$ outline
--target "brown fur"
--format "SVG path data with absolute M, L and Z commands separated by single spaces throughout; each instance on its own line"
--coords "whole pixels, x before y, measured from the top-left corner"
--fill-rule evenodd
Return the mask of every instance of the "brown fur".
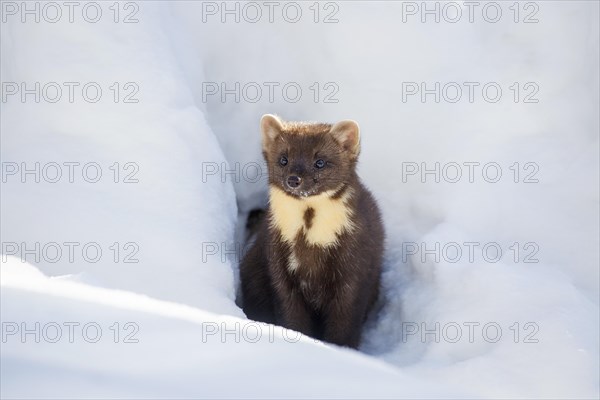
M 268 115 L 261 120 L 263 139 L 263 154 L 269 168 L 270 205 L 257 231 L 255 241 L 241 263 L 240 270 L 244 311 L 249 318 L 280 325 L 331 343 L 355 348 L 359 346 L 362 327 L 368 313 L 378 296 L 384 240 L 384 232 L 377 204 L 369 192 L 361 183 L 355 171 L 356 163 L 360 149 L 357 124 L 352 121 L 343 121 L 334 125 L 283 122 L 276 117 Z M 297 188 L 285 184 L 290 175 L 300 177 L 302 183 Z M 325 160 L 326 166 L 320 169 L 314 164 L 317 159 Z M 287 157 L 287 165 L 280 165 L 281 156 Z

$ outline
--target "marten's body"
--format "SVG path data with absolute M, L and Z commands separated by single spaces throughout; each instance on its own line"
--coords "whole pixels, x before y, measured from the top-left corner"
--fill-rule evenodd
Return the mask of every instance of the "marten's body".
M 354 169 L 360 148 L 358 126 L 352 121 L 343 121 L 334 125 L 320 124 L 287 123 L 267 114 L 261 121 L 263 140 L 263 153 L 269 168 L 270 200 L 268 209 L 259 227 L 253 244 L 241 263 L 240 270 L 244 312 L 252 319 L 277 324 L 332 343 L 355 348 L 359 345 L 362 326 L 370 309 L 378 297 L 383 250 L 384 232 L 377 204 L 369 192 L 360 182 Z

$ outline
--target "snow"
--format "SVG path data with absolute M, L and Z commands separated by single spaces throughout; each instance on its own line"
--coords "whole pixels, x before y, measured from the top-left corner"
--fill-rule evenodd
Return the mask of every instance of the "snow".
M 52 346 L 31 346 L 35 336 L 28 334 L 26 343 L 12 339 L 3 351 L 3 389 L 8 397 L 149 397 L 155 398 L 248 397 L 255 393 L 274 398 L 288 395 L 291 387 L 294 396 L 303 397 L 317 394 L 336 397 L 397 396 L 435 397 L 454 392 L 436 388 L 423 389 L 427 385 L 382 362 L 350 350 L 332 349 L 305 337 L 301 338 L 292 333 L 285 335 L 282 328 L 267 328 L 252 322 L 246 329 L 247 320 L 226 315 L 220 315 L 186 305 L 158 300 L 134 293 L 100 288 L 72 281 L 46 277 L 34 268 L 12 257 L 2 267 L 3 294 L 2 313 L 5 321 L 24 321 L 29 329 L 34 329 L 35 321 L 41 321 L 40 341 L 54 340 L 56 333 L 53 327 L 42 328 L 54 321 L 82 321 L 73 330 L 71 344 L 67 327 L 60 323 L 62 337 Z M 84 331 L 85 323 L 97 323 L 101 330 L 101 337 L 93 344 L 97 337 L 96 328 L 91 327 Z M 139 329 L 131 338 L 125 335 L 135 332 L 133 327 L 124 328 L 127 321 L 133 321 Z M 115 322 L 119 322 L 119 338 L 115 339 Z M 40 385 L 23 385 L 32 380 Z M 289 364 L 281 374 L 282 363 Z M 19 311 L 14 306 L 15 302 L 21 306 Z M 67 391 L 63 384 L 68 381 Z
M 79 162 L 73 184 L 66 179 L 67 167 L 59 183 L 3 175 L 1 198 L 2 265 L 1 269 L 1 396 L 5 398 L 174 397 L 507 398 L 599 398 L 599 190 L 598 161 L 599 59 L 598 2 L 537 2 L 539 23 L 513 23 L 510 3 L 502 3 L 503 17 L 499 23 L 487 23 L 476 12 L 474 21 L 420 23 L 420 16 L 403 15 L 402 2 L 336 2 L 338 23 L 313 23 L 311 3 L 301 3 L 303 19 L 289 24 L 276 11 L 273 24 L 264 19 L 256 23 L 208 14 L 209 2 L 138 3 L 137 24 L 113 23 L 110 3 L 102 3 L 103 19 L 92 25 L 75 13 L 75 21 L 24 23 L 10 14 L 2 24 L 2 83 L 97 82 L 104 92 L 97 104 L 84 101 L 77 89 L 75 102 L 20 101 L 19 94 L 2 101 L 1 150 L 4 175 L 9 165 Z M 290 120 L 336 121 L 350 117 L 360 123 L 362 135 L 360 175 L 380 203 L 388 235 L 382 298 L 363 335 L 361 352 L 338 348 L 278 328 L 249 322 L 235 302 L 238 256 L 232 253 L 241 240 L 247 211 L 266 202 L 266 181 L 247 178 L 244 167 L 261 162 L 258 122 L 263 113 L 276 113 Z M 457 83 L 464 95 L 457 103 L 410 96 L 403 101 L 403 83 Z M 497 82 L 504 92 L 498 103 L 485 102 L 478 88 L 469 103 L 464 82 Z M 6 243 L 31 248 L 57 242 L 64 253 L 59 261 L 16 252 Z M 221 82 L 229 89 L 255 82 L 263 90 L 259 101 L 221 97 Z M 92 184 L 81 178 L 81 166 L 92 161 L 101 166 L 102 179 Z M 285 101 L 280 88 L 291 81 L 303 89 L 299 102 Z M 481 171 L 487 163 L 497 163 L 503 173 L 498 183 L 487 182 Z M 99 262 L 87 262 L 80 249 L 91 242 L 103 250 Z M 537 84 L 537 103 L 523 103 L 528 81 Z M 138 86 L 137 103 L 123 103 L 129 81 Z M 440 162 L 440 182 L 420 171 L 433 168 Z M 449 178 L 455 165 L 461 166 L 462 178 L 454 184 Z M 113 102 L 112 83 L 119 82 L 120 102 Z M 97 325 L 103 333 L 96 343 L 88 343 Z M 310 86 L 317 82 L 321 100 L 315 103 Z M 512 83 L 519 82 L 520 100 L 514 103 Z M 72 263 L 65 242 L 77 242 Z M 269 102 L 267 82 L 279 83 Z M 336 103 L 322 102 L 334 86 Z M 135 170 L 136 183 L 125 183 L 127 174 Z M 123 262 L 133 248 L 137 263 Z M 468 178 L 468 163 L 475 163 L 472 183 Z M 51 344 L 56 324 L 63 335 Z M 67 323 L 77 323 L 70 342 Z M 33 332 L 22 337 L 23 328 L 39 332 L 39 344 Z M 320 19 L 331 12 L 321 2 Z M 220 92 L 209 96 L 205 90 L 216 87 Z M 121 2 L 121 18 L 129 12 Z M 114 162 L 120 174 L 114 183 Z

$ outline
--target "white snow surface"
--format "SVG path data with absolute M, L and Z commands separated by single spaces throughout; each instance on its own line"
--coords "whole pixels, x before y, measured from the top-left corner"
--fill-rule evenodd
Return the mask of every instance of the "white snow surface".
M 103 176 L 96 184 L 84 181 L 76 168 L 75 181 L 35 182 L 31 175 L 3 175 L 1 198 L 2 265 L 0 269 L 2 333 L 0 367 L 1 398 L 599 398 L 599 339 L 599 4 L 591 1 L 537 1 L 539 23 L 515 23 L 509 2 L 500 2 L 504 17 L 497 23 L 485 22 L 477 12 L 474 21 L 420 23 L 419 14 L 402 21 L 403 3 L 354 1 L 319 3 L 321 20 L 334 9 L 338 23 L 314 23 L 311 2 L 298 2 L 304 15 L 298 23 L 285 22 L 278 7 L 271 24 L 264 4 L 262 19 L 255 23 L 205 13 L 221 2 L 138 2 L 137 23 L 114 23 L 111 2 L 101 2 L 104 17 L 92 24 L 75 14 L 75 21 L 28 23 L 9 15 L 1 25 L 1 82 L 81 82 L 97 82 L 103 90 L 101 101 L 46 102 L 10 96 L 1 103 L 1 156 L 4 174 L 7 163 L 99 163 Z M 266 179 L 248 179 L 246 167 L 261 162 L 258 122 L 263 113 L 276 113 L 289 120 L 335 121 L 351 117 L 361 125 L 360 177 L 380 202 L 387 235 L 381 299 L 364 332 L 360 352 L 325 344 L 280 328 L 248 321 L 236 303 L 238 255 L 234 254 L 248 210 L 266 204 Z M 459 83 L 464 96 L 456 103 L 402 97 L 402 82 Z M 232 88 L 254 82 L 264 90 L 257 102 L 225 96 L 206 94 L 207 82 Z M 433 166 L 463 165 L 460 182 L 403 174 L 409 166 Z M 20 251 L 57 242 L 65 253 L 64 242 L 78 242 L 72 261 Z M 113 102 L 112 83 L 135 82 L 137 103 Z M 480 88 L 487 82 L 497 82 L 503 90 L 500 102 L 483 101 Z M 482 178 L 481 165 L 494 162 L 501 167 L 502 178 L 494 184 Z M 293 81 L 303 89 L 299 102 L 285 101 L 280 88 Z M 80 248 L 93 242 L 104 251 L 98 263 L 83 259 Z M 125 163 L 136 163 L 138 183 L 124 183 Z M 537 84 L 537 103 L 523 103 L 528 81 Z M 337 103 L 324 103 L 325 83 L 335 83 Z M 480 82 L 470 103 L 464 82 Z M 464 163 L 480 162 L 470 183 Z M 277 82 L 272 103 L 264 82 Z M 520 83 L 519 102 L 513 101 L 512 83 Z M 134 247 L 138 263 L 122 262 Z M 118 162 L 121 175 L 116 184 L 111 166 Z M 320 101 L 315 102 L 310 86 L 320 86 Z M 536 182 L 523 182 L 536 165 Z M 477 243 L 471 260 L 465 243 Z M 121 18 L 131 10 L 120 2 Z M 217 165 L 218 173 L 202 175 Z M 456 262 L 456 246 L 463 250 Z M 514 163 L 520 172 L 515 183 Z

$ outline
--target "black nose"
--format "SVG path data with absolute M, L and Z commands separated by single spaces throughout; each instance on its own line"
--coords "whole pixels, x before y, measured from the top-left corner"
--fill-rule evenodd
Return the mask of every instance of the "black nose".
M 298 176 L 292 175 L 293 176 L 289 176 L 287 180 L 287 185 L 291 188 L 297 188 L 301 183 L 302 179 Z

